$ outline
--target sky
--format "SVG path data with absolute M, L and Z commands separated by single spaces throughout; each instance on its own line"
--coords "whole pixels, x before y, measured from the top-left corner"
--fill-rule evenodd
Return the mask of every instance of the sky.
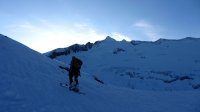
M 200 0 L 0 0 L 0 33 L 20 42 L 37 51 L 43 53 L 58 48 L 67 47 L 75 43 L 84 44 L 88 42 L 94 42 L 98 40 L 102 40 L 109 36 L 119 41 L 123 39 L 128 40 L 155 41 L 160 38 L 171 39 L 178 39 L 188 37 L 193 37 L 200 38 Z

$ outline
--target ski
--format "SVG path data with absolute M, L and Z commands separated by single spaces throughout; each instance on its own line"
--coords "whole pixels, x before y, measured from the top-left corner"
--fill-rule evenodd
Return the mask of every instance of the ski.
M 71 91 L 75 92 L 76 93 L 85 95 L 85 93 L 80 91 L 79 89 L 75 87 L 69 88 L 68 84 L 64 83 L 60 83 L 60 86 L 63 87 L 67 88 Z

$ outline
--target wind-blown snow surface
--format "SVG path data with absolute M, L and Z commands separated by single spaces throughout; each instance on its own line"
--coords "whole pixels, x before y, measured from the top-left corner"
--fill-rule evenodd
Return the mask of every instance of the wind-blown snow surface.
M 54 60 L 51 60 L 48 58 L 35 51 L 34 51 L 23 45 L 2 35 L 0 35 L 0 80 L 0 112 L 109 112 L 113 111 L 118 112 L 182 112 L 200 112 L 200 102 L 199 91 L 190 90 L 186 91 L 161 91 L 133 90 L 128 88 L 120 87 L 108 84 L 102 84 L 95 81 L 91 75 L 83 72 L 80 78 L 80 90 L 87 94 L 86 95 L 82 95 L 71 92 L 67 89 L 59 86 L 59 82 L 65 82 L 67 79 L 67 75 L 66 71 L 62 70 L 57 66 L 62 64 Z

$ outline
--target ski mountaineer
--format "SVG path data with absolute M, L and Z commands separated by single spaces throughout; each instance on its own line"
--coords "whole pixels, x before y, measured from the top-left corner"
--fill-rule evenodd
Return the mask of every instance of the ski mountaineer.
M 76 87 L 74 88 L 78 87 L 79 82 L 78 81 L 78 76 L 80 76 L 80 70 L 83 63 L 81 60 L 74 56 L 72 56 L 72 59 L 70 64 L 69 75 L 69 89 L 72 89 L 73 86 Z M 75 84 L 76 85 L 72 85 L 73 81 L 73 78 L 74 76 Z

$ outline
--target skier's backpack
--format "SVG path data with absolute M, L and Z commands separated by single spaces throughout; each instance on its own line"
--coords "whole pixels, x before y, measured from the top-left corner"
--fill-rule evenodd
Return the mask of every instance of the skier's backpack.
M 72 58 L 73 63 L 73 67 L 76 69 L 81 69 L 81 67 L 83 63 L 82 61 L 74 56 Z

